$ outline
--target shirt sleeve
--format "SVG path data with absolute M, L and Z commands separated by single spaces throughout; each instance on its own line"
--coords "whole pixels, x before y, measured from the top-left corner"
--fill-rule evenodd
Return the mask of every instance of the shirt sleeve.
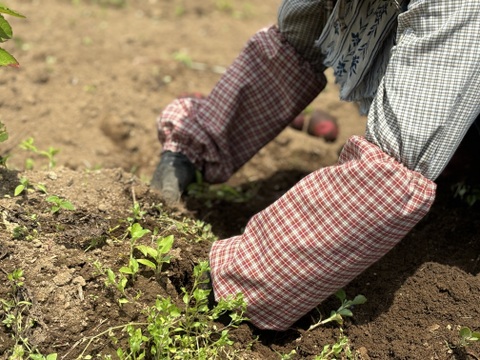
M 417 171 L 432 180 L 436 179 L 447 164 L 470 126 L 480 111 L 480 74 L 477 67 L 480 62 L 480 2 L 472 0 L 459 1 L 443 0 L 412 0 L 407 11 L 398 16 L 397 43 L 392 49 L 390 61 L 369 112 L 367 124 L 366 138 L 378 146 L 385 152 L 412 170 Z

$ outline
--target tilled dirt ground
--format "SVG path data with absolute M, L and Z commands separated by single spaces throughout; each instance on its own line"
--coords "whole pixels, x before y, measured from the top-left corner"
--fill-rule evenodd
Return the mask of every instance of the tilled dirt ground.
M 149 0 L 127 1 L 120 7 L 113 1 L 28 0 L 6 4 L 26 15 L 28 19 L 10 19 L 16 38 L 3 45 L 21 61 L 20 69 L 1 68 L 0 120 L 6 124 L 11 138 L 1 145 L 2 155 L 10 154 L 6 168 L 1 168 L 0 207 L 3 215 L 0 236 L 0 299 L 7 299 L 12 291 L 6 275 L 17 269 L 24 269 L 24 284 L 21 297 L 33 303 L 26 315 L 35 323 L 24 334 L 43 354 L 57 352 L 62 359 L 75 359 L 80 351 L 74 344 L 109 327 L 139 320 L 142 308 L 151 305 L 159 295 L 179 301 L 182 286 L 190 285 L 193 265 L 207 258 L 210 242 L 198 240 L 207 229 L 193 226 L 191 231 L 180 230 L 173 224 L 200 220 L 212 226 L 212 233 L 220 239 L 240 233 L 251 216 L 277 199 L 307 173 L 334 163 L 341 146 L 351 134 L 362 134 L 366 120 L 358 115 L 354 105 L 337 102 L 337 89 L 332 83 L 311 105 L 337 116 L 342 131 L 336 143 L 329 143 L 288 128 L 240 170 L 228 183 L 244 191 L 255 191 L 255 196 L 243 203 L 214 199 L 210 201 L 187 197 L 182 207 L 170 208 L 147 186 L 161 149 L 155 135 L 155 118 L 164 106 L 176 96 L 186 92 L 208 93 L 250 36 L 260 28 L 274 23 L 278 1 L 269 0 L 259 3 L 236 1 Z M 461 157 L 440 179 L 438 197 L 429 215 L 393 250 L 345 288 L 349 298 L 362 293 L 369 301 L 354 309 L 354 317 L 345 322 L 342 329 L 361 359 L 479 359 L 480 346 L 458 347 L 460 325 L 480 331 L 480 225 L 478 204 L 471 207 L 453 196 L 451 186 L 468 176 L 472 179 L 479 160 Z M 140 274 L 130 290 L 143 292 L 138 303 L 120 306 L 93 264 L 98 262 L 115 269 L 123 265 L 129 254 L 129 241 L 115 241 L 124 231 L 135 200 L 143 206 L 142 226 L 175 236 L 172 261 L 168 268 L 168 280 L 160 280 L 147 271 Z M 313 311 L 287 332 L 260 331 L 246 323 L 231 333 L 237 349 L 257 338 L 252 348 L 242 353 L 246 359 L 277 359 L 295 349 L 297 359 L 312 358 L 339 336 L 339 325 L 330 325 L 311 331 L 305 330 L 318 315 Z M 20 144 L 31 137 L 39 150 L 59 149 L 54 167 L 48 168 L 47 157 L 20 149 Z M 0 327 L 0 358 L 8 358 L 13 345 L 12 334 L 7 327 Z M 76 210 L 52 212 L 46 196 L 55 194 L 71 202 Z M 92 354 L 113 349 L 107 338 L 101 338 L 90 347 Z M 28 179 L 32 190 L 13 196 L 21 177 Z M 331 297 L 318 308 L 325 315 L 339 304 Z M 465 153 L 479 153 L 476 137 Z M 179 60 L 179 54 L 195 63 L 191 67 Z M 49 195 L 37 188 L 43 183 Z

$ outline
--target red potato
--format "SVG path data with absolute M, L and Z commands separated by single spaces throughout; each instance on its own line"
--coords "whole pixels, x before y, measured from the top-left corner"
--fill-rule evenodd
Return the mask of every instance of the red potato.
M 294 129 L 302 131 L 306 131 L 309 135 L 322 138 L 328 142 L 332 142 L 336 140 L 338 136 L 339 131 L 337 122 L 336 118 L 325 112 L 320 110 L 314 110 L 311 115 L 307 115 L 304 113 L 302 113 L 293 120 L 290 125 Z
M 311 135 L 324 138 L 328 142 L 332 142 L 336 140 L 338 136 L 339 131 L 338 127 L 337 120 L 329 114 L 319 110 L 315 110 L 312 114 L 308 126 L 307 132 Z

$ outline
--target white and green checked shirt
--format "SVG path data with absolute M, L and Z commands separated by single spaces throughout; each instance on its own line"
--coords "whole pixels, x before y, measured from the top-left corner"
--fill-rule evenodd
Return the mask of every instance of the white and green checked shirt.
M 363 111 L 368 114 L 366 137 L 388 154 L 412 169 L 431 179 L 437 178 L 455 151 L 466 132 L 480 112 L 480 81 L 478 68 L 480 63 L 480 1 L 466 0 L 360 0 L 317 1 L 291 0 L 284 1 L 280 9 L 279 18 L 280 27 L 292 43 L 306 44 L 316 40 L 310 49 L 303 45 L 303 55 L 312 62 L 323 55 L 323 66 L 333 68 L 342 99 L 359 102 Z M 315 9 L 326 8 L 335 4 L 327 21 L 321 27 L 316 24 L 321 18 L 299 16 Z

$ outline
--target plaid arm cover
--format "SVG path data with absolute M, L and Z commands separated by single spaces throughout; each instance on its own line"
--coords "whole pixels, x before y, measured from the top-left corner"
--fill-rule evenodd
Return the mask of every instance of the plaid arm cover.
M 163 150 L 182 152 L 203 172 L 206 181 L 213 183 L 226 181 L 233 173 L 283 130 L 319 93 L 326 86 L 326 77 L 322 74 L 316 74 L 308 62 L 304 61 L 284 38 L 275 26 L 257 32 L 250 40 L 239 56 L 224 74 L 206 99 L 177 99 L 165 108 L 157 121 L 159 141 L 163 143 Z
M 435 184 L 418 173 L 409 170 L 362 137 L 352 137 L 345 146 L 338 165 L 321 169 L 304 178 L 280 199 L 250 220 L 243 235 L 215 242 L 209 255 L 214 291 L 217 299 L 242 291 L 248 303 L 248 314 L 253 324 L 260 328 L 279 330 L 284 330 L 330 295 L 345 285 L 387 252 L 426 214 L 433 202 L 436 188 Z

